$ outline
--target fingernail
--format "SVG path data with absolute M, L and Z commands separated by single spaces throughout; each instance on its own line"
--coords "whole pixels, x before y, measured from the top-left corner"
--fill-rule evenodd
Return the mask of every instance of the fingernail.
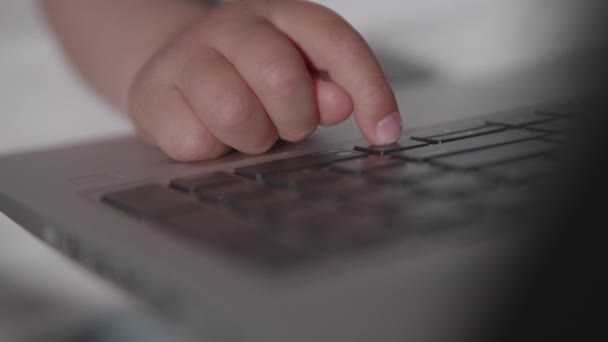
M 391 113 L 386 116 L 378 122 L 376 129 L 378 144 L 383 145 L 388 145 L 396 142 L 400 137 L 402 133 L 402 123 L 401 118 L 399 113 Z

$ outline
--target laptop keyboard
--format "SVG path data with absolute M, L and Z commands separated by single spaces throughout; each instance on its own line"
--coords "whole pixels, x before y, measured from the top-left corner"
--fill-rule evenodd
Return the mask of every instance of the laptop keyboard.
M 541 109 L 494 115 L 485 120 L 478 119 L 421 131 L 390 146 L 359 146 L 239 168 L 233 173 L 219 172 L 172 180 L 169 184 L 147 184 L 102 195 L 104 202 L 129 214 L 152 222 L 165 231 L 193 242 L 217 248 L 225 253 L 264 265 L 290 265 L 343 253 L 357 252 L 409 237 L 450 232 L 487 222 L 489 226 L 507 223 L 535 211 L 534 199 L 542 198 L 544 186 L 537 185 L 550 178 L 560 168 L 554 152 L 559 151 L 565 130 L 578 114 L 571 106 L 564 111 L 554 106 Z

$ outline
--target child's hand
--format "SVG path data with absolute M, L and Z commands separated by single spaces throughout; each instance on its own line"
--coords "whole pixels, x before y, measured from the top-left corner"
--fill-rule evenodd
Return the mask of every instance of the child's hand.
M 395 98 L 371 50 L 358 33 L 338 15 L 319 5 L 302 1 L 270 0 L 251 0 L 224 4 L 211 10 L 152 57 L 139 72 L 129 94 L 129 108 L 136 124 L 145 137 L 157 144 L 168 154 L 177 160 L 190 161 L 218 157 L 233 148 L 246 153 L 262 153 L 271 148 L 278 138 L 290 141 L 299 141 L 310 135 L 319 125 L 332 125 L 345 120 L 353 111 L 364 135 L 371 144 L 391 144 L 401 135 L 401 123 Z

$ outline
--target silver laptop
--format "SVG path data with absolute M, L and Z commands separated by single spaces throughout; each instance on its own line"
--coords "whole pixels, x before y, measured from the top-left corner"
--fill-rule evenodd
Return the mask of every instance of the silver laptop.
M 472 92 L 457 86 L 408 88 L 398 91 L 403 108 L 425 116 L 432 108 L 467 118 L 409 131 L 395 146 L 368 146 L 351 122 L 336 129 L 324 129 L 302 144 L 281 144 L 266 155 L 253 157 L 234 153 L 214 161 L 186 164 L 173 162 L 156 149 L 131 136 L 0 157 L 0 210 L 39 238 L 90 269 L 143 299 L 152 311 L 194 341 L 464 341 L 479 327 L 475 325 L 508 279 L 511 262 L 548 208 L 557 185 L 563 178 L 561 163 L 568 157 L 569 130 L 582 121 L 589 107 L 566 87 L 555 86 L 563 79 L 564 63 L 548 64 L 536 72 L 525 72 Z M 523 95 L 512 89 L 532 85 L 540 93 Z M 478 108 L 477 113 L 463 111 L 467 108 Z

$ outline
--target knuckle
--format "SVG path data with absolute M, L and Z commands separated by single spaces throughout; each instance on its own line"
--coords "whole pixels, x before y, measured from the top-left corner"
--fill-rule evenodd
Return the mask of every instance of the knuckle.
M 203 131 L 199 129 L 189 129 L 191 130 L 177 131 L 164 135 L 162 139 L 159 142 L 160 147 L 173 159 L 184 162 L 201 160 L 216 157 L 214 154 L 216 142 L 212 139 Z
M 142 111 L 142 106 L 146 104 L 151 97 L 150 90 L 155 83 L 154 79 L 151 77 L 147 67 L 145 67 L 137 73 L 134 78 L 129 88 L 127 95 L 127 108 L 133 115 Z
M 164 73 L 159 64 L 155 60 L 147 63 L 135 74 L 127 91 L 125 104 L 128 111 L 134 118 L 144 114 L 154 107 L 157 102 L 157 96 L 159 89 L 163 89 L 172 83 L 164 76 Z
M 317 127 L 316 123 L 315 125 L 307 124 L 309 125 L 300 124 L 289 130 L 283 130 L 280 134 L 282 139 L 291 142 L 298 142 L 303 140 L 307 138 L 314 133 Z
M 290 94 L 297 90 L 301 86 L 303 78 L 299 69 L 288 62 L 282 61 L 274 61 L 276 62 L 269 63 L 262 69 L 261 78 L 269 91 L 278 96 L 281 96 Z
M 195 90 L 201 87 L 205 79 L 202 74 L 201 70 L 204 70 L 205 65 L 201 62 L 205 60 L 205 56 L 202 51 L 197 51 L 183 61 L 180 66 L 175 75 L 176 83 L 185 89 Z M 213 67 L 212 65 L 206 67 Z
M 219 99 L 210 107 L 210 115 L 212 115 L 216 118 L 217 128 L 224 131 L 228 131 L 240 128 L 249 123 L 253 114 L 252 110 L 253 108 L 248 100 L 246 100 L 244 96 L 228 96 Z
M 244 152 L 250 154 L 258 155 L 259 154 L 263 154 L 269 151 L 275 144 L 277 140 L 276 136 L 271 139 L 264 139 L 264 141 L 260 143 L 256 144 L 252 144 L 248 146 L 247 150 L 242 152 Z

